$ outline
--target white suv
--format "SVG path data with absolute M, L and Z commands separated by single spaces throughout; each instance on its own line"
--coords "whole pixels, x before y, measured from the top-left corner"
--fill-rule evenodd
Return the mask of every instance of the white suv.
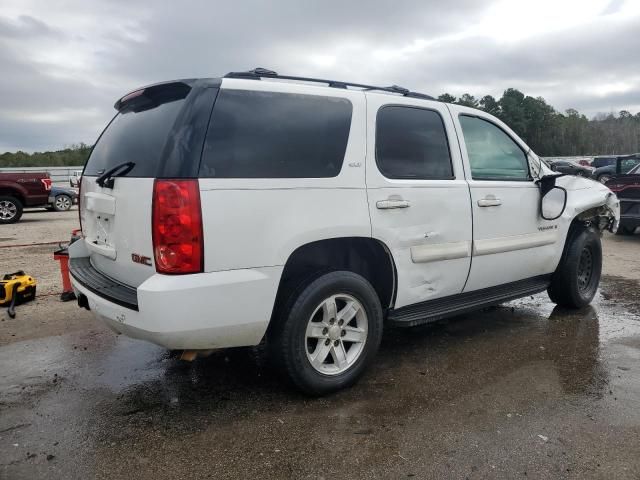
M 414 326 L 546 290 L 555 303 L 578 308 L 592 301 L 601 273 L 600 231 L 616 229 L 620 211 L 615 195 L 596 181 L 553 173 L 503 122 L 479 110 L 443 103 L 396 86 L 388 88 L 279 75 L 261 68 L 214 79 L 183 80 L 153 85 L 130 93 L 115 103 L 117 113 L 96 143 L 82 175 L 80 207 L 82 238 L 70 247 L 70 270 L 80 305 L 91 310 L 117 332 L 193 355 L 210 349 L 267 344 L 275 360 L 296 386 L 309 394 L 323 394 L 352 384 L 372 361 L 380 343 L 384 325 Z

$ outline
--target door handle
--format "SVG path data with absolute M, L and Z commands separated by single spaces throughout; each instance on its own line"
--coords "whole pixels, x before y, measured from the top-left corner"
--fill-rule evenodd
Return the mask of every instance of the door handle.
M 410 202 L 406 200 L 398 199 L 388 199 L 375 202 L 378 209 L 392 209 L 407 208 L 410 206 Z
M 482 207 L 486 207 L 499 206 L 502 204 L 501 200 L 493 195 L 487 195 L 485 198 L 478 200 L 478 206 Z

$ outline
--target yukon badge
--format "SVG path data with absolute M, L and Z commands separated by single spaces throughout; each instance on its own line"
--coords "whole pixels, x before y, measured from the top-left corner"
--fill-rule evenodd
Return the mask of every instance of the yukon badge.
M 151 258 L 146 256 L 140 255 L 135 253 L 131 253 L 131 258 L 134 263 L 137 263 L 148 266 L 152 266 Z

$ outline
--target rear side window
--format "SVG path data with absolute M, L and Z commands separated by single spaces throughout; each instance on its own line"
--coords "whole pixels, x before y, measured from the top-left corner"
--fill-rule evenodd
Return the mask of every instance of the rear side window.
M 200 177 L 211 178 L 317 178 L 337 176 L 341 170 L 349 135 L 353 105 L 347 99 L 330 97 L 270 92 L 231 90 L 222 89 L 218 95 L 211 118 L 200 169 Z
M 463 115 L 459 117 L 463 133 L 471 169 L 473 180 L 511 180 L 522 181 L 530 179 L 527 159 L 525 153 L 515 141 L 501 129 L 492 123 L 477 117 Z
M 441 116 L 435 111 L 412 107 L 396 106 L 387 106 L 380 109 L 377 115 L 376 140 L 376 159 L 380 172 L 388 178 L 399 179 L 452 179 L 453 175 L 450 153 L 445 127 Z
M 131 177 L 153 177 L 157 176 L 164 148 L 179 113 L 184 103 L 188 90 L 169 92 L 146 93 L 148 101 L 144 103 L 140 102 L 130 108 L 124 108 L 116 116 L 102 134 L 94 148 L 88 161 L 85 171 L 85 175 L 93 176 L 102 174 L 107 170 L 125 162 L 134 162 L 135 166 L 126 176 Z

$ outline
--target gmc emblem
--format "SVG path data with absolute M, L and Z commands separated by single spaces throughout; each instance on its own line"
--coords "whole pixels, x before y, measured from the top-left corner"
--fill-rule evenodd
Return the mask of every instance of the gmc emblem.
M 152 266 L 151 258 L 146 256 L 140 255 L 135 253 L 131 253 L 131 258 L 134 263 L 137 263 L 148 266 Z

